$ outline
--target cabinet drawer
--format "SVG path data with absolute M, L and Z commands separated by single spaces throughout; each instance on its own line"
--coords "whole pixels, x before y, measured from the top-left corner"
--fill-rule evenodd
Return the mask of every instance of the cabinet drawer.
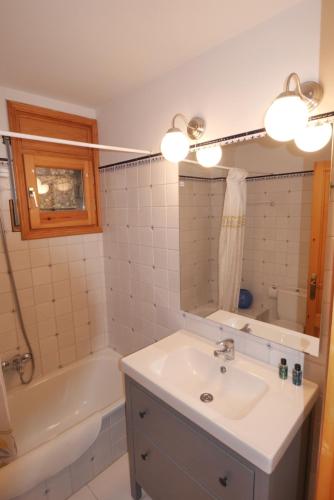
M 180 469 L 165 455 L 145 436 L 137 432 L 134 437 L 135 449 L 135 460 L 136 480 L 154 500 L 212 500 L 213 498 L 186 474 Z
M 239 461 L 212 440 L 198 428 L 179 416 L 165 404 L 154 398 L 131 383 L 132 413 L 132 424 L 136 433 L 144 434 L 184 470 L 217 498 L 227 500 L 253 500 L 254 471 Z

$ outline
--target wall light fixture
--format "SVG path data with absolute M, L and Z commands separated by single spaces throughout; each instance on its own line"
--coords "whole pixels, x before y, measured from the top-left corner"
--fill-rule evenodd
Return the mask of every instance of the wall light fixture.
M 323 96 L 323 87 L 318 83 L 312 81 L 301 83 L 299 77 L 296 73 L 291 73 L 287 79 L 284 91 L 276 98 L 268 109 L 266 113 L 264 122 L 266 130 L 269 136 L 278 141 L 284 142 L 294 139 L 307 125 L 310 112 L 318 106 Z M 295 90 L 290 90 L 290 83 L 294 79 L 296 86 Z
M 326 146 L 329 142 L 331 138 L 332 134 L 332 125 L 329 123 L 317 124 L 313 124 L 311 123 L 303 129 L 296 135 L 295 139 L 295 143 L 297 147 L 301 150 L 305 152 L 314 152 L 319 150 Z
M 189 139 L 194 140 L 198 140 L 203 135 L 205 128 L 205 121 L 200 117 L 193 117 L 189 122 L 183 114 L 177 113 L 172 120 L 172 127 L 167 131 L 162 140 L 161 145 L 161 151 L 165 159 L 173 163 L 177 163 L 185 159 L 189 152 Z M 176 118 L 182 118 L 187 128 L 187 136 L 178 128 L 176 128 L 175 124 Z
M 199 149 L 196 152 L 196 157 L 198 162 L 201 166 L 209 168 L 212 167 L 216 166 L 220 161 L 222 157 L 222 149 L 220 145 L 216 145 L 216 146 L 207 147 Z

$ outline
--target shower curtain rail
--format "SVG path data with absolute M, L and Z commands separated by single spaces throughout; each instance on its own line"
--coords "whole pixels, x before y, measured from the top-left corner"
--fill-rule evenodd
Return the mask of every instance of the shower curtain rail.
M 314 171 L 312 170 L 306 170 L 302 171 L 297 171 L 277 173 L 273 173 L 246 177 L 246 181 L 267 180 L 273 179 L 278 179 L 291 177 L 306 176 L 313 175 Z M 220 177 L 208 177 L 192 176 L 179 174 L 179 178 L 182 179 L 208 181 L 219 181 L 226 182 L 226 176 Z
M 226 181 L 226 177 L 208 177 L 192 176 L 179 174 L 179 179 L 184 179 L 198 181 Z
M 313 174 L 313 170 L 305 170 L 301 171 L 296 171 L 286 172 L 276 173 L 266 174 L 254 176 L 250 176 L 245 179 L 249 180 L 262 180 L 279 178 L 283 178 L 297 176 L 309 175 Z
M 143 150 L 137 149 L 120 147 L 107 145 L 103 145 L 94 143 L 90 143 L 75 141 L 68 140 L 45 136 L 40 135 L 36 135 L 14 132 L 12 131 L 0 130 L 0 135 L 5 139 L 6 137 L 20 139 L 30 140 L 60 144 L 79 147 L 84 147 L 94 149 L 124 153 L 131 153 L 150 154 L 151 152 L 147 150 Z

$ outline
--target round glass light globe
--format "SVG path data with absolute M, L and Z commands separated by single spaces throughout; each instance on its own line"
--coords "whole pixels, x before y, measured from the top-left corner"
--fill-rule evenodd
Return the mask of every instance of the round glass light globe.
M 222 157 L 222 149 L 218 144 L 217 146 L 209 147 L 200 149 L 196 151 L 196 157 L 201 166 L 209 168 L 212 167 L 216 166 L 218 164 Z
M 264 122 L 266 131 L 270 137 L 277 141 L 284 142 L 294 139 L 301 130 L 306 127 L 308 119 L 308 111 L 306 103 L 298 96 L 294 95 L 285 96 L 279 97 L 271 104 L 266 113 Z
M 189 151 L 189 142 L 186 136 L 178 129 L 170 129 L 165 135 L 162 140 L 161 145 L 161 151 L 165 159 L 173 163 L 177 163 L 185 159 Z
M 295 143 L 297 147 L 301 150 L 305 152 L 312 152 L 317 151 L 321 149 L 327 145 L 331 138 L 332 134 L 332 126 L 328 123 L 318 125 L 309 125 L 299 132 L 295 138 Z

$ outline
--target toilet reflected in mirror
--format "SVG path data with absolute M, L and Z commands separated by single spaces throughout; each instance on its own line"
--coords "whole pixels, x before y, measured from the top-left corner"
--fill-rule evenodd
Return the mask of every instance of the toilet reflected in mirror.
M 301 152 L 293 143 L 278 143 L 265 136 L 257 139 L 224 145 L 221 166 L 212 168 L 204 168 L 195 162 L 194 155 L 179 164 L 181 288 L 181 308 L 185 311 L 257 335 L 284 343 L 291 336 L 293 346 L 317 355 L 321 326 L 321 313 L 325 273 L 326 234 L 329 205 L 331 162 L 331 144 L 314 153 Z
M 298 288 L 283 288 L 272 286 L 269 290 L 269 299 L 272 299 L 272 307 L 264 312 L 259 319 L 292 330 L 299 332 L 304 333 L 306 318 L 306 306 L 307 302 L 306 289 Z M 273 315 L 271 320 L 270 311 Z

